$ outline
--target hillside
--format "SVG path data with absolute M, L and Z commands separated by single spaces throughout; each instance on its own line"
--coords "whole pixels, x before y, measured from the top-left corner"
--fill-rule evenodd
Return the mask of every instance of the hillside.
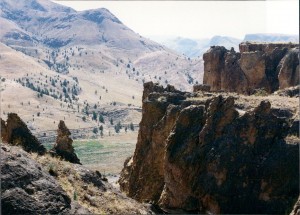
M 67 7 L 45 0 L 12 0 L 1 0 L 0 21 L 1 26 L 0 35 L 0 56 L 1 79 L 5 80 L 2 85 L 2 115 L 5 119 L 5 113 L 14 111 L 19 113 L 26 121 L 32 129 L 43 131 L 55 129 L 59 119 L 68 119 L 72 129 L 99 127 L 99 120 L 92 120 L 93 112 L 97 114 L 96 118 L 103 114 L 105 121 L 105 134 L 109 134 L 109 131 L 114 132 L 114 126 L 108 123 L 111 117 L 116 124 L 119 120 L 124 125 L 131 123 L 136 124 L 140 121 L 142 83 L 152 80 L 163 85 L 172 84 L 183 90 L 191 90 L 193 84 L 202 82 L 203 61 L 199 60 L 190 60 L 159 44 L 140 36 L 127 27 L 116 17 L 104 8 L 79 12 Z

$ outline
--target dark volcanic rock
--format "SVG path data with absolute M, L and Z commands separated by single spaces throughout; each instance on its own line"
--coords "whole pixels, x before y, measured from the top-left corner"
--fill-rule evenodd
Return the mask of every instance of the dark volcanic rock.
M 185 101 L 179 93 L 180 99 L 170 100 L 168 96 L 174 95 L 170 92 L 164 91 L 159 93 L 153 88 L 153 93 L 148 89 L 143 101 L 143 114 L 136 149 L 132 158 L 127 159 L 119 181 L 121 189 L 130 196 L 140 201 L 151 201 L 158 205 L 166 211 L 172 212 L 211 213 L 248 213 L 281 214 L 291 210 L 299 194 L 299 149 L 298 145 L 286 144 L 284 140 L 290 128 L 288 111 L 280 111 L 272 109 L 269 101 L 263 101 L 253 110 L 241 114 L 235 109 L 233 97 L 213 97 L 200 101 L 194 100 Z
M 64 122 L 65 121 L 60 120 L 58 127 L 57 134 L 56 143 L 53 148 L 50 152 L 53 155 L 58 156 L 69 162 L 74 163 L 81 164 L 79 159 L 76 154 L 72 145 L 73 140 L 70 137 L 71 134 L 69 130 L 66 126 Z
M 6 124 L 1 118 L 1 137 L 2 141 L 8 143 L 12 145 L 21 146 L 25 151 L 30 152 L 36 152 L 40 154 L 45 154 L 46 150 L 44 146 L 39 142 L 35 136 L 33 136 L 31 132 L 26 125 L 20 118 L 17 114 L 13 113 L 9 113 L 8 116 Z
M 71 207 L 70 204 L 71 200 L 55 180 L 52 176 L 42 171 L 42 167 L 33 160 L 23 151 L 15 147 L 9 147 L 3 144 L 1 146 L 1 198 L 2 214 L 56 214 L 67 213 Z
M 252 43 L 247 42 L 239 44 L 240 53 L 237 53 L 233 50 L 228 50 L 220 46 L 213 46 L 203 55 L 204 63 L 204 76 L 203 83 L 211 86 L 212 91 L 225 91 L 242 93 L 246 94 L 253 93 L 255 89 L 263 89 L 270 93 L 276 90 L 297 85 L 299 82 L 299 49 L 297 44 L 279 43 L 261 43 Z

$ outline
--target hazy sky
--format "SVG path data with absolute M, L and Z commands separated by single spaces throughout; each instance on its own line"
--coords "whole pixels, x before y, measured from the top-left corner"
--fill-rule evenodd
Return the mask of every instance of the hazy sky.
M 237 37 L 242 39 L 246 33 L 269 33 L 298 34 L 299 30 L 299 0 L 255 1 L 74 1 L 70 0 L 68 1 L 56 1 L 54 2 L 69 6 L 79 11 L 95 8 L 107 8 L 126 25 L 133 30 L 143 36 L 179 36 L 191 38 L 205 38 L 217 35 Z

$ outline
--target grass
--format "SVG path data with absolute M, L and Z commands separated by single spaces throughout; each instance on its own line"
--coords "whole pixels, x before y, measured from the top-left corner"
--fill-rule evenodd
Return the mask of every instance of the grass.
M 75 140 L 73 143 L 74 148 L 76 153 L 83 165 L 87 166 L 91 169 L 98 170 L 103 173 L 108 174 L 118 174 L 121 170 L 123 166 L 125 159 L 133 154 L 135 147 L 135 143 L 131 142 L 131 143 L 121 141 L 117 141 L 93 140 Z M 52 148 L 53 143 L 46 143 L 45 146 L 48 150 Z

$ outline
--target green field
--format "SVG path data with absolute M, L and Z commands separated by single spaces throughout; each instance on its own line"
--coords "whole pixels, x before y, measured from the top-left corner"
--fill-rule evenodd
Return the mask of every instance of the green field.
M 121 170 L 123 166 L 125 159 L 133 154 L 135 147 L 135 143 L 117 142 L 110 142 L 99 140 L 75 140 L 73 143 L 74 149 L 82 164 L 92 169 L 98 170 L 102 173 L 109 174 L 118 174 Z M 44 144 L 48 150 L 51 148 L 53 144 Z

